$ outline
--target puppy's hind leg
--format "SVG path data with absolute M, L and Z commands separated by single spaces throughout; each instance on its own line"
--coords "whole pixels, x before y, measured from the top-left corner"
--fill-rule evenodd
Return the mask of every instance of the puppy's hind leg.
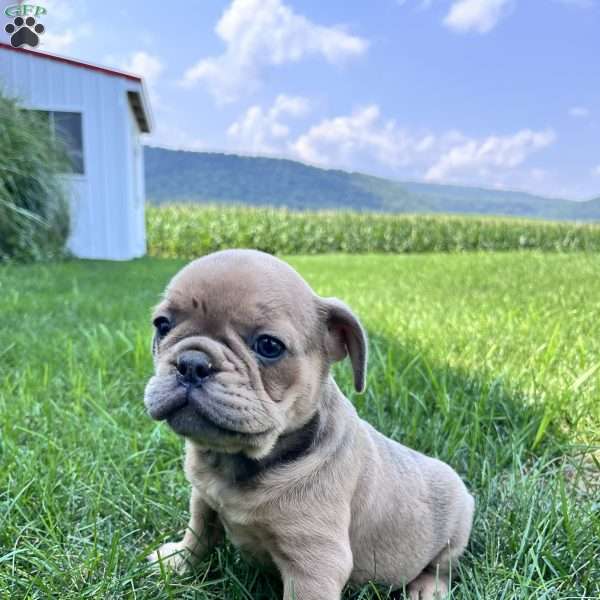
M 410 600 L 441 600 L 448 597 L 450 576 L 465 548 L 468 542 L 473 520 L 474 502 L 470 494 L 466 500 L 464 509 L 453 535 L 444 549 L 438 554 L 425 571 L 409 584 L 408 588 Z
M 408 589 L 410 600 L 444 600 L 448 597 L 449 589 L 450 575 L 459 557 L 462 553 L 464 549 L 466 542 L 458 546 L 454 546 L 451 541 L 448 545 L 420 575 L 409 584 Z
M 170 542 L 164 544 L 147 557 L 149 561 L 157 565 L 161 562 L 173 570 L 182 574 L 190 571 L 220 540 L 223 536 L 223 527 L 217 515 L 202 499 L 196 490 L 192 488 L 190 503 L 190 520 L 183 538 L 180 542 Z

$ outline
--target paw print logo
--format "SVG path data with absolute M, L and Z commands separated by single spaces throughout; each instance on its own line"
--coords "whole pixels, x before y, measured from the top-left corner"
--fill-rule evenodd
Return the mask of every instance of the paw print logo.
M 36 22 L 35 18 L 31 16 L 24 20 L 22 17 L 17 17 L 10 23 L 5 26 L 5 32 L 11 35 L 10 41 L 12 46 L 16 48 L 26 45 L 36 47 L 39 43 L 39 35 L 43 34 L 45 29 L 42 24 Z

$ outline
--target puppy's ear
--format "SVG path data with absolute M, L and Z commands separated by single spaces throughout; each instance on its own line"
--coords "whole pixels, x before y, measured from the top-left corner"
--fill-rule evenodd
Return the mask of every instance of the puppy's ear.
M 347 305 L 335 298 L 322 299 L 322 308 L 325 313 L 325 321 L 327 329 L 326 350 L 331 361 L 336 362 L 342 360 L 349 355 L 352 365 L 354 376 L 355 391 L 364 392 L 366 385 L 367 353 L 367 339 L 366 334 L 358 318 Z

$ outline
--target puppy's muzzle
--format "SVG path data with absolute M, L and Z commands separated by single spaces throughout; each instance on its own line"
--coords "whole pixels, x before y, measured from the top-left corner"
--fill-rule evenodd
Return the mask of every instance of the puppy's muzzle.
M 183 352 L 177 357 L 176 364 L 177 373 L 176 377 L 178 382 L 187 387 L 200 387 L 206 379 L 215 373 L 215 371 L 208 356 L 204 352 L 193 350 L 188 350 Z

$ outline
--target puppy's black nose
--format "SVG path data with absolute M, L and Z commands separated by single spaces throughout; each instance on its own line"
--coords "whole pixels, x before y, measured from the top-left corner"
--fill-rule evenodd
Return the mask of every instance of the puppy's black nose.
M 202 352 L 193 350 L 189 350 L 182 353 L 178 356 L 176 366 L 178 373 L 178 379 L 183 383 L 188 385 L 197 386 L 201 385 L 204 379 L 205 379 L 214 372 L 208 356 Z

